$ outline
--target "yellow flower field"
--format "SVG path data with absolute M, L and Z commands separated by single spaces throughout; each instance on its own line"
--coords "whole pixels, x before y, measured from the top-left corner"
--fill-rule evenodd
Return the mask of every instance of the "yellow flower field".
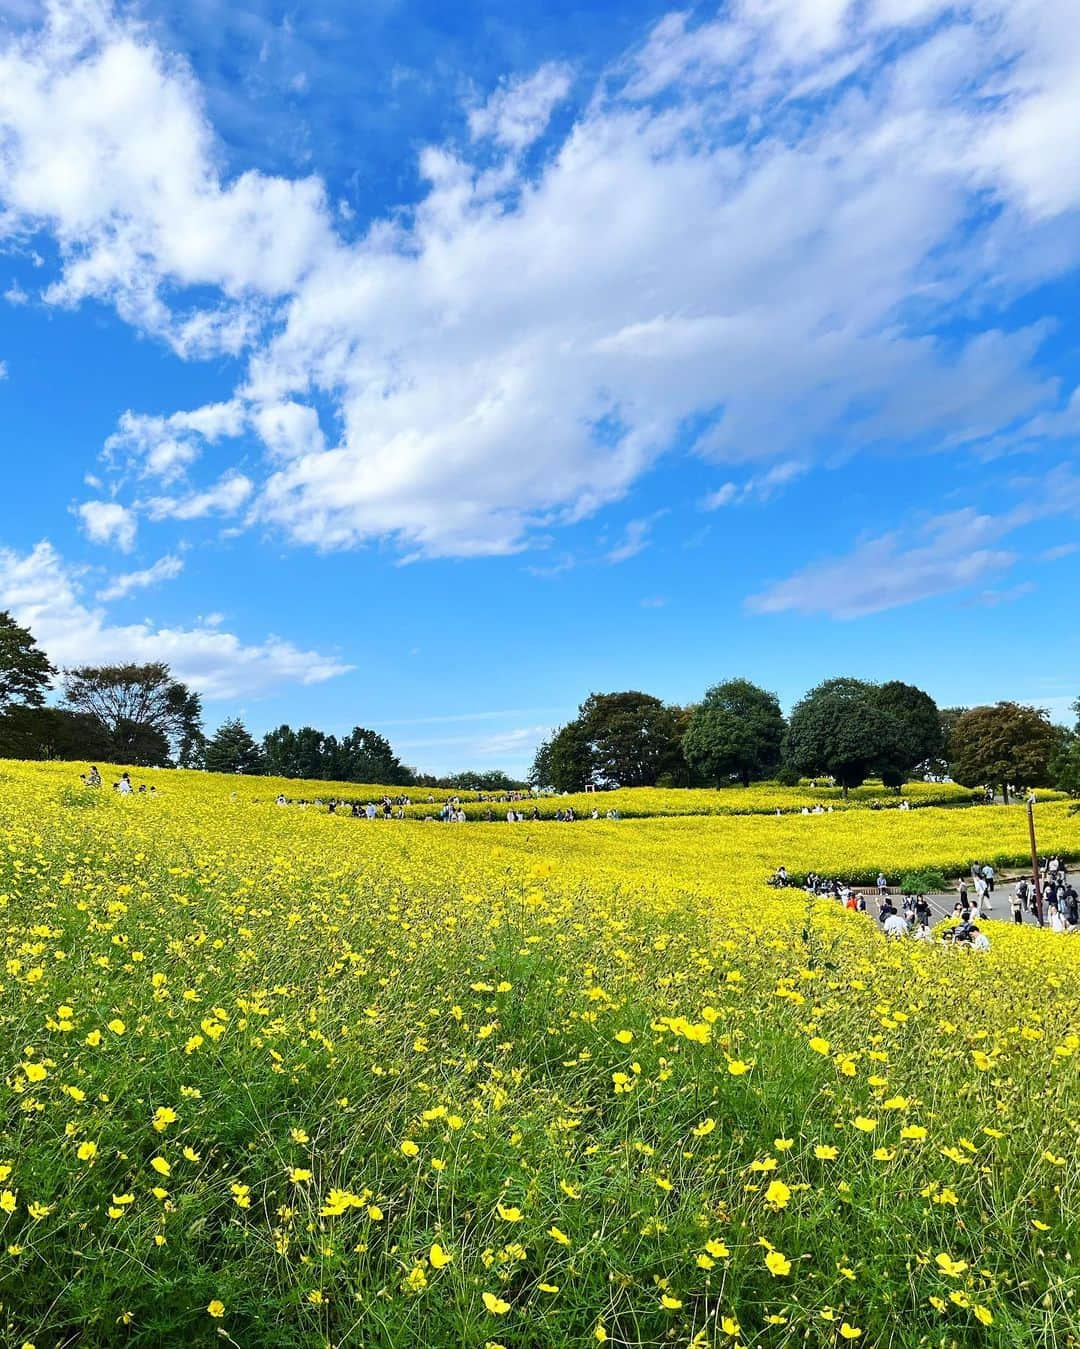
M 1022 807 L 671 818 L 509 826 L 367 821 L 274 805 L 270 780 L 158 772 L 156 798 L 83 790 L 73 766 L 0 763 L 0 932 L 5 1106 L 0 1141 L 0 1284 L 5 1344 L 319 1346 L 808 1345 L 1066 1345 L 1080 1341 L 1079 941 L 994 922 L 986 955 L 923 943 L 886 943 L 868 918 L 763 885 L 775 865 L 857 875 L 1023 857 L 1027 819 Z M 1063 802 L 1036 808 L 1042 846 L 1080 857 L 1080 822 Z

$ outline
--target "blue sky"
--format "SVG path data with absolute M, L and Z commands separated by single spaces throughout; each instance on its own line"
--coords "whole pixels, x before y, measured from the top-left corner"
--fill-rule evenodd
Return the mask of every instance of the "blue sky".
M 830 673 L 913 679 L 948 705 L 1015 696 L 1063 714 L 1076 694 L 1080 366 L 1080 32 L 1069 0 L 755 0 L 677 11 L 649 3 L 233 5 L 0 0 L 0 602 L 30 624 L 57 663 L 163 658 L 203 692 L 210 724 L 239 711 L 257 732 L 286 720 L 343 732 L 357 722 L 384 730 L 407 761 L 430 770 L 527 765 L 537 740 L 592 690 L 638 687 L 685 702 L 721 677 L 745 673 L 791 700 Z

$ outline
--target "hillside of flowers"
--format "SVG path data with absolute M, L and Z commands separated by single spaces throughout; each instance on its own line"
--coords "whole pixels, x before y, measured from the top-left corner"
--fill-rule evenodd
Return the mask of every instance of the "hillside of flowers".
M 1069 1345 L 1080 1342 L 1080 941 L 992 921 L 986 954 L 924 942 L 886 942 L 869 916 L 765 886 L 774 866 L 852 874 L 1024 858 L 1028 827 L 1022 806 L 698 816 L 532 825 L 368 820 L 274 803 L 278 783 L 191 773 L 153 773 L 154 796 L 85 789 L 70 765 L 0 764 L 0 1015 L 4 1105 L 0 1135 L 0 1291 L 5 1343 L 17 1346 L 505 1346 Z M 1080 858 L 1080 821 L 1062 801 L 1037 806 L 1041 846 Z

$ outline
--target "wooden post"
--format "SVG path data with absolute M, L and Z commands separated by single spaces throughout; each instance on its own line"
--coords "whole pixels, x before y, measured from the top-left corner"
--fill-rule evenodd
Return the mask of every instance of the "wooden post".
M 1033 810 L 1034 801 L 1029 795 L 1027 806 L 1031 859 L 1033 875 L 1034 895 L 1038 922 L 1041 928 L 1044 924 L 1044 918 L 1041 883 L 1040 879 Z

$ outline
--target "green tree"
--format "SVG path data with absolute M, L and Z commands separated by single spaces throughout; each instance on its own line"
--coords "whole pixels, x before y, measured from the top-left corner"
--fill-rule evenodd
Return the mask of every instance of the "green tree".
M 940 759 L 941 767 L 946 771 L 951 771 L 952 755 L 952 737 L 959 719 L 969 710 L 965 706 L 940 709 L 940 723 L 942 738 L 942 749 Z
M 116 757 L 115 744 L 96 718 L 53 707 L 22 706 L 11 707 L 0 719 L 0 758 L 77 760 L 94 763 L 111 761 Z
M 117 745 L 118 751 L 124 759 L 123 744 L 134 740 L 149 751 L 151 731 L 167 744 L 167 752 L 181 761 L 189 762 L 202 746 L 201 697 L 180 681 L 175 679 L 164 662 L 143 665 L 85 666 L 63 671 L 64 705 L 71 711 L 95 717 Z M 144 728 L 136 733 L 131 728 Z
M 234 718 L 225 721 L 207 742 L 205 749 L 205 765 L 208 771 L 223 773 L 257 774 L 263 771 L 265 762 L 262 750 L 239 718 Z
M 538 748 L 530 775 L 530 782 L 541 788 L 550 788 L 560 792 L 578 792 L 583 790 L 591 780 L 593 769 L 592 748 L 586 730 L 580 718 L 560 728 Z
M 693 712 L 682 738 L 682 751 L 689 765 L 718 787 L 726 780 L 738 776 L 746 787 L 754 780 L 767 776 L 779 767 L 785 724 L 777 696 L 744 679 L 731 679 L 708 689 L 703 701 Z
M 841 787 L 846 798 L 848 790 L 861 784 L 873 771 L 897 761 L 901 756 L 902 731 L 898 720 L 879 704 L 877 685 L 851 678 L 842 677 L 825 681 L 808 692 L 792 709 L 785 744 L 785 760 L 802 774 L 832 776 Z
M 1050 780 L 1053 787 L 1074 797 L 1080 796 L 1080 698 L 1072 704 L 1072 709 L 1077 719 L 1072 731 L 1061 727 L 1060 741 L 1049 763 Z
M 1010 787 L 1031 787 L 1047 785 L 1050 779 L 1049 762 L 1061 740 L 1045 710 L 1005 700 L 992 706 L 979 706 L 969 709 L 957 720 L 952 737 L 952 773 L 956 780 L 966 786 L 988 785 L 1001 788 L 1004 799 L 1008 803 Z
M 888 681 L 877 688 L 875 698 L 878 707 L 894 719 L 898 732 L 892 755 L 882 759 L 877 766 L 886 785 L 899 789 L 918 766 L 930 764 L 940 758 L 944 747 L 944 738 L 940 710 L 931 696 L 915 686 L 898 681 Z
M 18 624 L 7 611 L 0 611 L 0 716 L 14 706 L 41 707 L 56 671 L 36 642 L 29 629 Z
M 591 694 L 581 706 L 579 716 L 591 749 L 592 771 L 601 785 L 631 787 L 654 785 L 662 775 L 676 772 L 682 759 L 674 712 L 657 697 L 632 690 L 608 694 Z

